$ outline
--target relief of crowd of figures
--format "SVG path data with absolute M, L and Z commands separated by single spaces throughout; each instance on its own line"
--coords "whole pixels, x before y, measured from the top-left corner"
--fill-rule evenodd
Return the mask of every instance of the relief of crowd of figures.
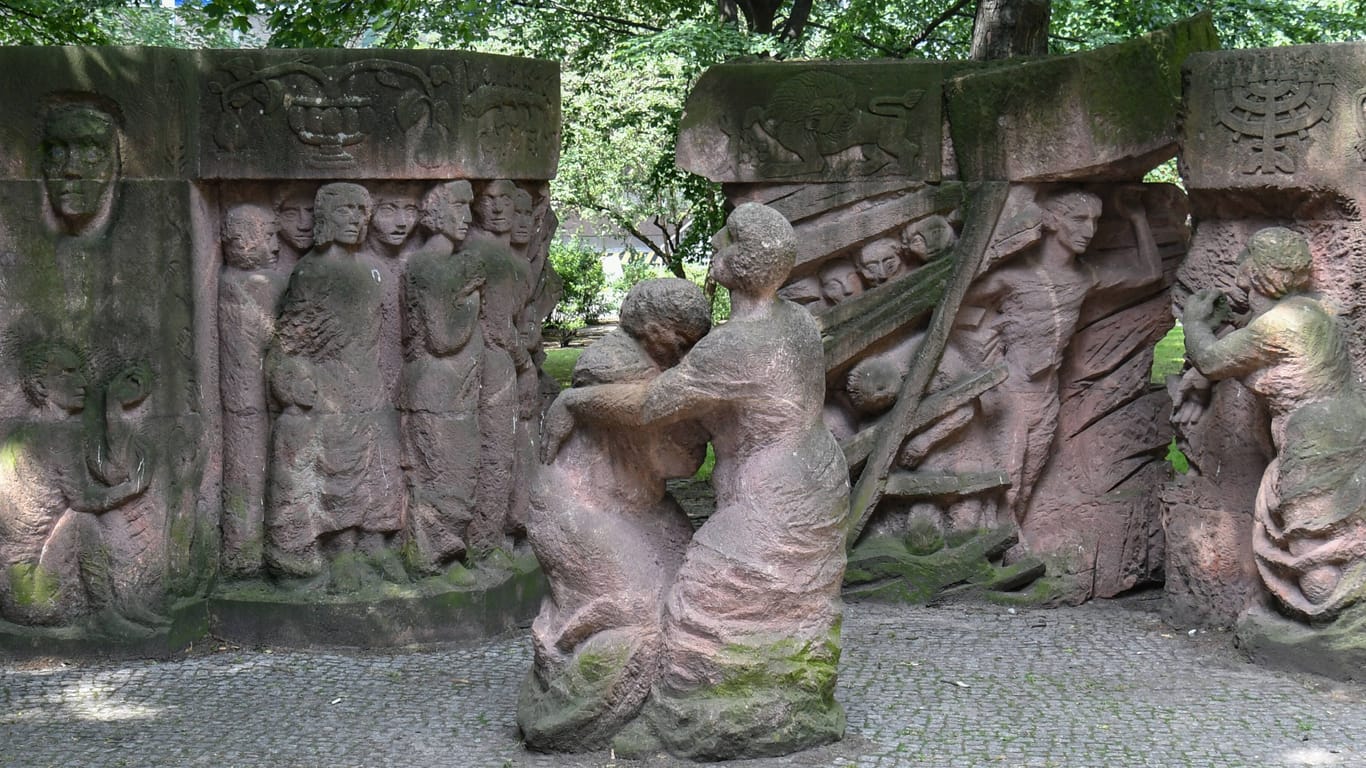
M 499 549 L 507 551 L 525 524 L 526 493 L 515 479 L 528 473 L 534 429 L 545 396 L 557 388 L 539 374 L 541 323 L 558 298 L 559 283 L 546 258 L 554 223 L 543 185 L 527 189 L 507 180 L 455 181 L 432 184 L 342 182 L 224 190 L 218 318 L 224 422 L 224 564 L 233 576 L 269 575 L 288 587 L 350 591 L 376 580 L 399 582 L 440 573 Z

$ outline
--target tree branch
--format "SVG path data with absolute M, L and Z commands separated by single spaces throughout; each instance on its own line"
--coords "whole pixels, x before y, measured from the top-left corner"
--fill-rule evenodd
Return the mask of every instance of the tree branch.
M 663 28 L 637 21 L 587 11 L 544 0 L 512 0 L 512 4 L 532 10 L 550 9 L 570 15 L 579 17 L 592 22 L 605 25 L 609 24 L 645 32 L 657 33 L 664 31 Z
M 908 53 L 927 41 L 934 32 L 939 27 L 960 13 L 973 0 L 957 0 L 951 6 L 933 19 L 909 42 L 904 51 Z

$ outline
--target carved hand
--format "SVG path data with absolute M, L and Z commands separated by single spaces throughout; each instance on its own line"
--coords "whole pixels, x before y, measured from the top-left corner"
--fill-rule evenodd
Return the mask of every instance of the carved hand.
M 1187 300 L 1183 313 L 1183 323 L 1189 324 L 1198 323 L 1211 327 L 1215 327 L 1225 321 L 1229 315 L 1229 310 L 1223 293 L 1215 289 L 1204 289 L 1194 294 Z
M 542 464 L 549 465 L 554 461 L 562 445 L 572 432 L 575 425 L 574 417 L 569 409 L 569 400 L 573 397 L 572 390 L 565 390 L 552 404 L 543 417 L 541 428 L 540 459 Z

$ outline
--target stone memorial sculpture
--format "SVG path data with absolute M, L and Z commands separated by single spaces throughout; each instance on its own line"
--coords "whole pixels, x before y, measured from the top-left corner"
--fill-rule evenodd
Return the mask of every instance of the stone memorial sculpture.
M 1366 421 L 1366 403 L 1357 386 L 1346 341 L 1339 322 L 1310 291 L 1310 245 L 1303 235 L 1283 227 L 1262 229 L 1250 238 L 1239 278 L 1247 296 L 1230 298 L 1211 288 L 1196 293 L 1185 302 L 1186 353 L 1196 369 L 1210 380 L 1236 378 L 1264 399 L 1268 407 L 1275 457 L 1264 472 L 1255 501 L 1252 547 L 1261 580 L 1280 609 L 1297 620 L 1320 628 L 1358 607 L 1366 592 Z M 1227 318 L 1231 304 L 1247 310 L 1232 332 L 1217 338 L 1215 332 Z
M 533 364 L 518 326 L 528 302 L 529 265 L 515 254 L 511 244 L 516 186 L 507 179 L 490 181 L 476 192 L 473 208 L 474 225 L 464 250 L 466 257 L 477 262 L 485 277 L 480 312 L 481 334 L 485 346 L 480 390 L 480 464 L 475 516 L 470 525 L 466 544 L 478 553 L 510 549 L 509 527 L 514 526 L 513 501 L 516 480 L 514 473 L 518 453 L 528 454 L 529 433 L 518 429 L 519 396 L 518 375 Z
M 474 518 L 481 457 L 480 406 L 484 346 L 479 318 L 483 280 L 479 265 L 457 250 L 469 231 L 473 190 L 468 181 L 454 181 L 434 186 L 421 200 L 421 225 L 428 234 L 425 244 L 409 258 L 403 286 L 405 327 L 404 361 L 398 404 L 402 422 L 403 464 L 409 483 L 409 568 L 428 576 L 449 567 L 466 553 L 467 527 Z
M 260 204 L 238 203 L 224 212 L 222 228 L 223 267 L 220 273 L 218 305 L 220 385 L 223 412 L 223 565 L 231 575 L 257 575 L 263 564 L 264 503 L 269 453 L 269 402 L 264 371 L 266 351 L 274 337 L 276 316 L 292 269 L 279 262 L 276 211 Z
M 527 744 L 534 749 L 576 751 L 605 748 L 613 736 L 636 715 L 655 681 L 661 658 L 661 617 L 664 595 L 671 586 L 692 535 L 692 526 L 677 502 L 665 492 L 664 479 L 693 475 L 705 456 L 706 434 L 691 422 L 629 430 L 593 422 L 591 415 L 577 421 L 550 463 L 536 471 L 527 528 L 529 540 L 546 573 L 551 590 L 532 628 L 534 665 L 520 696 L 518 721 Z M 648 383 L 675 364 L 710 328 L 710 306 L 698 287 L 684 279 L 658 279 L 637 283 L 622 303 L 620 326 L 590 346 L 575 364 L 574 388 L 561 393 L 547 418 L 554 425 L 585 406 L 578 399 L 601 384 Z
M 361 255 L 373 206 L 368 192 L 359 185 L 341 182 L 320 186 L 315 202 L 316 223 L 313 249 L 296 265 L 283 299 L 275 338 L 265 361 L 270 390 L 279 410 L 272 431 L 270 483 L 267 490 L 265 560 L 276 576 L 298 580 L 310 588 L 327 586 L 347 592 L 376 577 L 400 581 L 406 578 L 390 544 L 402 527 L 405 504 L 400 463 L 398 419 L 377 361 L 382 333 L 383 287 Z
M 294 183 L 283 187 L 276 193 L 274 203 L 278 228 L 277 235 L 281 264 L 290 269 L 313 247 L 314 213 L 314 201 L 316 194 L 316 185 Z
M 402 360 L 402 321 L 400 315 L 400 288 L 407 258 L 412 249 L 418 217 L 418 193 L 411 185 L 389 182 L 373 185 L 370 189 L 373 205 L 363 257 L 374 275 L 378 276 L 382 293 L 381 316 L 380 366 L 392 397 L 396 397 Z
M 854 259 L 855 266 L 864 283 L 871 288 L 906 274 L 905 263 L 902 256 L 902 245 L 898 240 L 889 238 L 870 242 L 861 248 Z
M 580 390 L 569 401 L 575 419 L 589 419 L 630 431 L 696 421 L 709 435 L 716 454 L 716 512 L 694 535 L 664 600 L 661 661 L 657 678 L 638 715 L 612 742 L 617 755 L 643 756 L 661 750 L 697 759 L 724 759 L 781 754 L 841 738 L 844 715 L 833 694 L 839 650 L 840 584 L 845 562 L 843 526 L 848 507 L 848 471 L 838 446 L 820 418 L 824 395 L 819 334 L 814 319 L 801 307 L 776 297 L 794 262 L 796 245 L 791 226 L 779 213 L 762 205 L 748 204 L 736 208 L 718 239 L 709 275 L 732 292 L 732 319 L 703 338 L 674 365 L 646 383 L 600 385 Z M 543 438 L 548 457 L 554 457 L 568 430 L 549 416 Z M 675 347 L 684 339 L 672 333 Z
M 852 262 L 840 258 L 828 264 L 821 269 L 819 276 L 822 297 L 828 306 L 837 305 L 860 295 L 864 287 L 858 270 Z

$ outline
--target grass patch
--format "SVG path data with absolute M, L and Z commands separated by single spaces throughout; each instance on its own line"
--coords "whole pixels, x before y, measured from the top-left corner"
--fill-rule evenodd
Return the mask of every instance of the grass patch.
M 1155 384 L 1165 384 L 1166 376 L 1181 373 L 1185 359 L 1184 338 L 1184 331 L 1179 321 L 1157 344 L 1154 353 L 1153 364 L 1150 376 L 1150 381 Z
M 544 371 L 558 381 L 562 387 L 566 388 L 570 386 L 574 367 L 583 349 L 570 347 L 545 348 L 546 359 L 542 367 Z

